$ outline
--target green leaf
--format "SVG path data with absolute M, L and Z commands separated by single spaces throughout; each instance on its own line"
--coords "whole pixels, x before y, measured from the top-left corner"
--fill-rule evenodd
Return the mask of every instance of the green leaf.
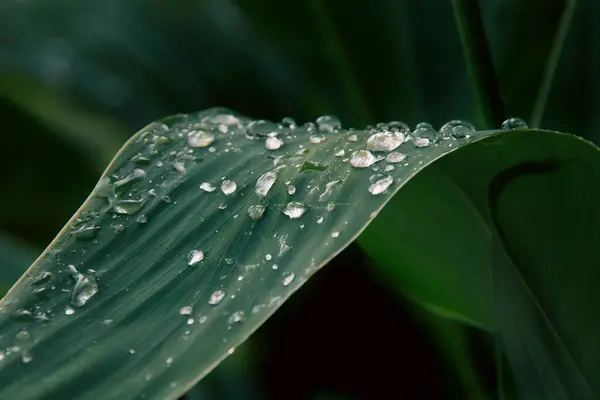
M 420 148 L 406 142 L 399 148 L 408 155 L 402 163 L 398 153 L 384 161 L 387 152 L 368 153 L 364 149 L 368 134 L 364 131 L 341 131 L 335 118 L 322 117 L 317 128 L 312 123 L 293 130 L 264 121 L 252 121 L 220 108 L 191 115 L 178 115 L 153 123 L 134 136 L 119 152 L 86 202 L 32 267 L 1 302 L 0 343 L 4 358 L 0 365 L 0 397 L 25 399 L 66 397 L 115 399 L 143 396 L 162 399 L 180 396 L 226 357 L 315 272 L 353 240 L 402 184 L 435 159 L 487 134 L 477 134 L 469 138 L 441 140 L 439 144 Z M 382 142 L 369 141 L 372 148 L 401 145 L 401 134 L 387 134 Z M 423 135 L 435 139 L 433 129 L 424 129 Z M 279 139 L 263 136 L 278 131 Z M 395 122 L 397 131 L 404 126 Z
M 595 307 L 600 300 L 596 285 L 600 275 L 595 262 L 600 256 L 597 246 L 590 245 L 599 240 L 597 226 L 600 216 L 597 206 L 600 193 L 597 184 L 600 168 L 598 149 L 590 143 L 569 135 L 537 130 L 517 130 L 515 134 L 500 135 L 465 146 L 426 169 L 407 184 L 400 196 L 395 196 L 359 239 L 360 243 L 410 297 L 439 313 L 497 332 L 502 340 L 519 392 L 526 398 L 591 398 L 600 391 L 598 347 L 597 339 L 600 329 Z

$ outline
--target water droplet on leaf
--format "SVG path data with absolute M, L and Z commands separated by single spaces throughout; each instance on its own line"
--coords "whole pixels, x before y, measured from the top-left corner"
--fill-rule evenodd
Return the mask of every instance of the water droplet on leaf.
M 195 265 L 204 259 L 204 254 L 202 251 L 198 250 L 192 250 L 188 255 L 187 260 L 188 258 L 188 264 L 189 266 L 193 266 Z
M 295 201 L 293 202 L 288 203 L 283 211 L 283 213 L 291 219 L 299 219 L 307 211 L 307 207 L 305 203 Z
M 209 132 L 201 130 L 194 130 L 188 133 L 188 146 L 195 148 L 201 148 L 210 146 L 215 140 L 215 135 Z
M 268 137 L 265 142 L 265 146 L 267 150 L 276 150 L 282 147 L 284 143 L 282 140 L 276 137 Z
M 230 180 L 224 180 L 221 185 L 221 190 L 225 195 L 229 195 L 233 193 L 237 188 L 237 186 L 235 182 Z
M 204 182 L 200 184 L 200 189 L 204 190 L 206 192 L 213 192 L 216 188 L 215 186 L 207 182 Z
M 278 174 L 277 170 L 273 170 L 265 173 L 260 176 L 257 180 L 255 188 L 255 193 L 260 197 L 265 197 L 268 193 L 278 178 Z
M 222 290 L 215 290 L 211 295 L 208 302 L 211 305 L 217 305 L 222 301 L 226 294 L 226 292 Z
M 391 163 L 398 163 L 403 161 L 407 158 L 406 154 L 399 152 L 393 152 L 388 154 L 385 160 L 386 162 Z
M 251 219 L 256 221 L 262 219 L 264 215 L 266 209 L 266 205 L 250 205 L 247 210 L 247 214 Z
M 284 286 L 288 286 L 294 280 L 295 276 L 295 274 L 291 272 L 286 272 L 284 273 L 283 274 L 283 284 Z
M 371 194 L 376 195 L 383 193 L 386 189 L 390 187 L 394 180 L 390 175 L 384 175 L 378 174 L 371 177 L 370 180 L 371 183 L 368 189 Z
M 405 138 L 403 133 L 394 133 L 387 131 L 385 132 L 379 132 L 372 135 L 368 138 L 366 146 L 367 150 L 376 151 L 391 151 L 395 149 L 404 143 Z
M 350 158 L 350 163 L 353 167 L 358 168 L 366 168 L 370 166 L 378 160 L 370 151 L 366 150 L 359 150 L 354 152 L 353 152 Z
M 228 319 L 228 323 L 231 324 L 242 322 L 245 318 L 245 313 L 242 311 L 240 310 L 233 313 L 232 313 Z
M 513 117 L 506 120 L 502 123 L 502 129 L 505 130 L 520 129 L 524 129 L 528 128 L 528 126 L 526 122 L 522 119 Z
M 458 120 L 452 120 L 443 125 L 440 129 L 440 133 L 443 139 L 447 139 L 453 137 L 457 139 L 464 138 L 476 131 L 475 130 L 475 127 L 471 124 L 467 122 Z

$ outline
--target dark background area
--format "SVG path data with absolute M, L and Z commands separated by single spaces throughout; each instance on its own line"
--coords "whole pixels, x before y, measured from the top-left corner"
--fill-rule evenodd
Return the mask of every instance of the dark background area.
M 280 120 L 288 115 L 300 122 L 311 121 L 324 114 L 336 114 L 345 127 L 361 127 L 383 121 L 402 120 L 413 126 L 425 120 L 437 127 L 454 118 L 473 122 L 480 129 L 500 128 L 484 125 L 462 49 L 450 0 L 382 0 L 351 2 L 343 0 L 273 0 L 139 1 L 135 0 L 73 1 L 5 0 L 0 6 L 0 116 L 2 141 L 0 147 L 0 260 L 10 252 L 15 264 L 3 263 L 4 285 L 9 285 L 51 240 L 88 195 L 108 162 L 128 137 L 153 120 L 176 113 L 223 106 L 257 118 Z M 249 340 L 186 397 L 190 398 L 263 399 L 474 398 L 494 392 L 493 358 L 486 335 L 431 317 L 387 284 L 385 275 L 365 257 L 357 246 L 352 246 L 320 272 Z M 600 142 L 600 73 L 600 3 L 594 0 L 488 0 L 479 2 L 498 81 L 508 115 L 529 119 L 551 56 L 557 47 L 557 33 L 568 6 L 575 7 L 548 96 L 541 127 L 573 133 Z M 466 351 L 467 366 L 458 364 L 453 357 Z M 458 328 L 467 346 L 455 337 Z

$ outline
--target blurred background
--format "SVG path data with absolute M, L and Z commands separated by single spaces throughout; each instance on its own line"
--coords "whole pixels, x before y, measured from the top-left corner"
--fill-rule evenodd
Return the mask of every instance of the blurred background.
M 470 121 L 481 129 L 500 127 L 484 125 L 450 0 L 294 0 L 145 0 L 65 1 L 3 0 L 0 6 L 0 171 L 0 288 L 4 292 L 48 244 L 88 195 L 110 159 L 131 135 L 150 122 L 167 115 L 221 106 L 258 118 L 280 120 L 288 115 L 303 123 L 324 114 L 339 115 L 345 127 L 361 127 L 383 121 L 402 120 L 412 125 L 425 120 L 437 127 L 454 118 Z M 256 399 L 495 398 L 494 349 L 487 335 L 426 313 L 406 300 L 357 246 L 351 246 L 305 285 L 254 336 L 184 398 L 191 399 Z M 480 0 L 482 20 L 506 114 L 529 120 L 551 60 L 557 60 L 540 127 L 569 132 L 600 143 L 600 1 L 589 0 Z

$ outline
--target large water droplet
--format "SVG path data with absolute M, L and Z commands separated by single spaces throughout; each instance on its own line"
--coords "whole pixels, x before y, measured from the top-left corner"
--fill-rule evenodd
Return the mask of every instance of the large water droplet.
M 403 161 L 406 159 L 407 155 L 403 153 L 399 152 L 393 152 L 388 154 L 385 160 L 386 162 L 391 163 L 398 163 Z
M 319 131 L 326 133 L 332 133 L 337 130 L 341 129 L 341 123 L 339 119 L 335 116 L 331 115 L 322 115 L 315 121 Z
M 291 219 L 299 219 L 306 212 L 308 208 L 307 205 L 301 202 L 294 201 L 289 203 L 288 203 L 283 211 L 283 213 Z
M 467 122 L 458 120 L 452 120 L 443 125 L 440 129 L 440 133 L 443 139 L 447 139 L 453 137 L 458 139 L 466 137 L 474 132 L 475 132 L 475 127 L 471 124 Z
M 277 170 L 271 170 L 261 175 L 257 180 L 255 188 L 255 192 L 257 196 L 261 197 L 265 197 L 268 193 L 278 178 L 278 174 Z
M 207 182 L 204 182 L 200 184 L 200 189 L 201 189 L 207 192 L 213 192 L 216 188 L 215 186 Z
M 266 209 L 266 205 L 252 205 L 248 207 L 247 212 L 248 215 L 251 219 L 256 221 L 262 219 L 264 215 Z
M 251 139 L 256 139 L 261 137 L 274 136 L 277 134 L 277 126 L 273 122 L 265 120 L 257 120 L 251 122 L 246 128 L 246 136 Z
M 265 142 L 265 146 L 267 150 L 276 150 L 282 147 L 284 143 L 282 140 L 276 137 L 268 137 Z
M 226 295 L 226 292 L 223 290 L 215 290 L 211 295 L 209 299 L 208 304 L 213 305 L 218 305 L 223 299 Z
M 208 147 L 213 143 L 215 139 L 215 135 L 209 132 L 201 130 L 194 130 L 188 133 L 188 144 L 190 147 L 197 148 Z
M 522 119 L 513 117 L 506 120 L 502 123 L 502 129 L 505 130 L 520 129 L 524 129 L 528 128 L 527 122 Z
M 359 150 L 354 152 L 353 152 L 350 158 L 350 163 L 353 167 L 358 168 L 366 168 L 370 166 L 378 160 L 370 151 L 366 150 Z
M 235 182 L 230 180 L 224 180 L 221 185 L 221 190 L 225 195 L 229 195 L 233 193 L 237 188 L 237 186 Z
M 123 178 L 115 182 L 114 185 L 118 188 L 131 183 L 144 179 L 146 175 L 146 173 L 143 169 L 137 168 L 130 173 L 130 174 Z
M 423 122 L 418 124 L 412 134 L 412 140 L 415 146 L 420 147 L 426 147 L 437 142 L 440 137 L 439 133 L 428 123 Z
M 228 319 L 228 323 L 231 324 L 242 322 L 245 318 L 245 314 L 243 311 L 239 310 L 231 314 L 229 318 Z
M 391 151 L 395 149 L 404 143 L 405 138 L 404 134 L 400 132 L 396 133 L 387 131 L 385 132 L 379 132 L 371 135 L 367 141 L 367 145 L 366 146 L 367 150 L 376 151 Z
M 92 275 L 81 274 L 75 267 L 74 265 L 69 265 L 68 267 L 75 282 L 71 297 L 71 303 L 77 307 L 83 307 L 94 295 L 98 293 L 99 289 L 98 281 L 96 277 Z
M 187 261 L 188 259 L 188 264 L 189 266 L 193 266 L 195 265 L 204 259 L 204 254 L 202 251 L 198 250 L 193 250 L 188 254 Z
M 370 179 L 371 183 L 368 189 L 370 193 L 374 195 L 378 195 L 384 192 L 393 183 L 394 179 L 389 175 L 376 174 L 378 175 L 373 175 Z
M 295 276 L 295 274 L 291 272 L 286 272 L 284 273 L 283 274 L 283 284 L 284 286 L 288 286 L 294 280 Z

